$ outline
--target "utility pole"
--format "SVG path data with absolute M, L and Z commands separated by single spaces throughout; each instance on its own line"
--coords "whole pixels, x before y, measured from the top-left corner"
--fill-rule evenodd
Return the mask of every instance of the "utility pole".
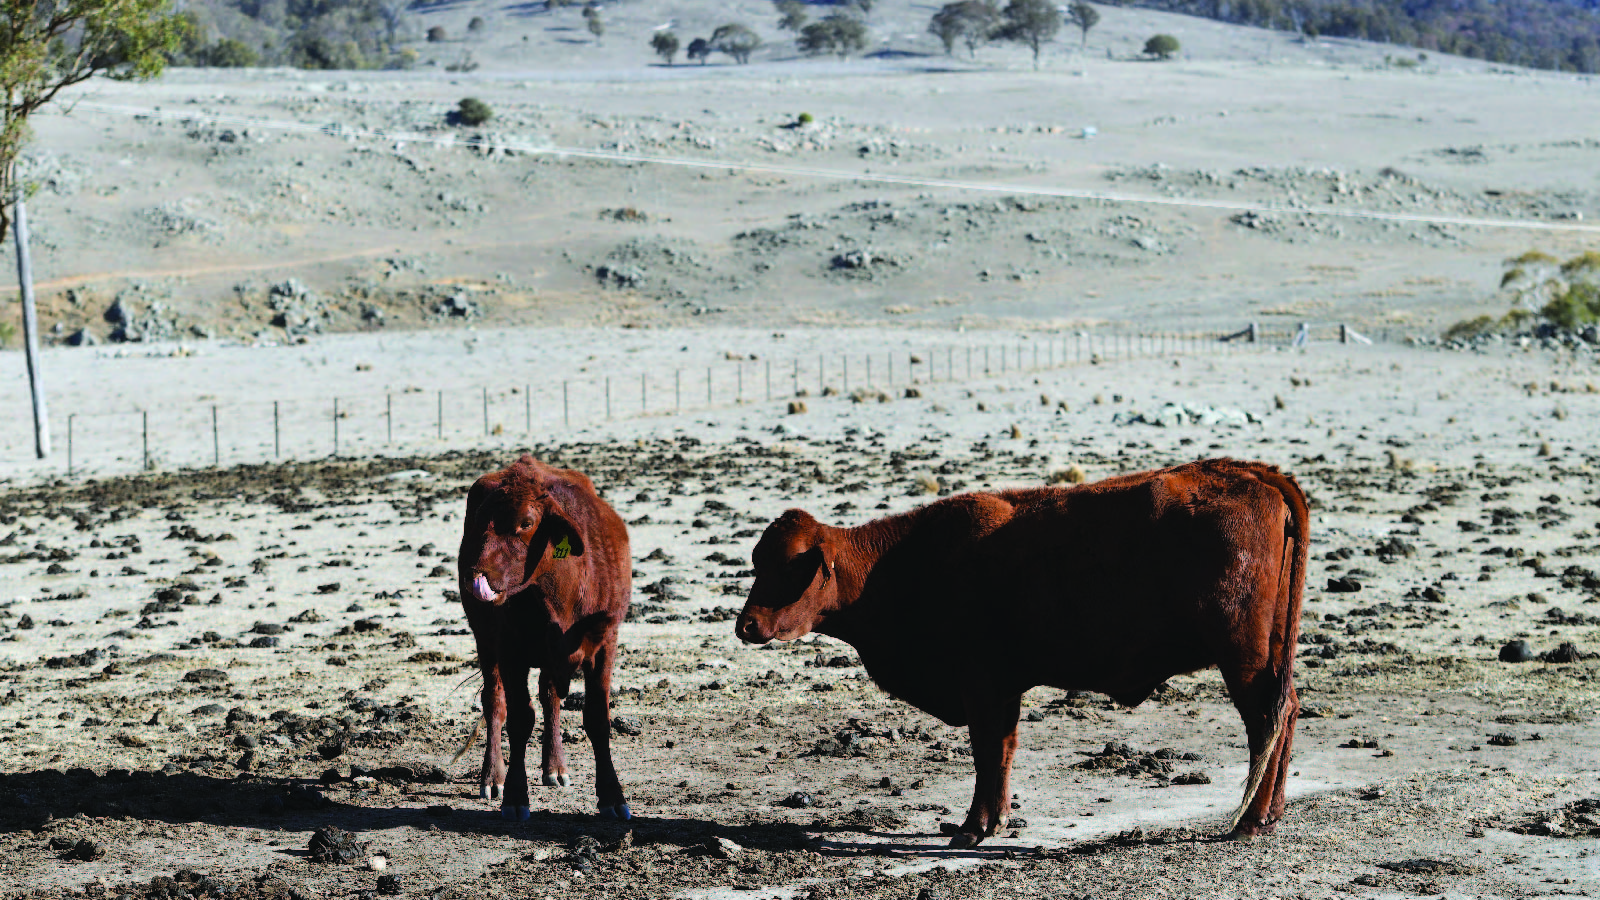
M 29 235 L 22 187 L 18 185 L 15 197 L 13 235 L 16 246 L 19 283 L 23 313 L 23 326 L 26 362 L 30 383 L 36 440 L 36 454 L 39 459 L 46 459 L 50 453 L 50 437 L 45 397 L 39 365 L 38 328 L 29 249 Z

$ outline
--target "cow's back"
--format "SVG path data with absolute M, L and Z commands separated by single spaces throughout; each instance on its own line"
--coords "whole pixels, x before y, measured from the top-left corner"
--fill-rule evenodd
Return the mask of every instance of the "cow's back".
M 889 691 L 950 722 L 960 723 L 950 699 L 971 679 L 988 679 L 1022 690 L 1038 685 L 1097 691 L 1135 702 L 1166 677 L 1212 665 L 1221 649 L 1196 640 L 1208 615 L 1214 617 L 1248 567 L 1281 558 L 1287 511 L 1281 493 L 1229 461 L 1205 461 L 1071 488 L 1041 488 L 972 496 L 986 498 L 963 532 L 959 513 L 979 508 L 967 503 L 912 530 L 880 560 L 861 599 L 864 641 L 853 638 L 873 676 Z

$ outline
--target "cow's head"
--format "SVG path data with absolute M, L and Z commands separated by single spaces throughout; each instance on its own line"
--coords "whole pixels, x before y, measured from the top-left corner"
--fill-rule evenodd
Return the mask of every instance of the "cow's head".
M 470 489 L 458 568 L 463 598 L 472 597 L 486 603 L 501 604 L 530 585 L 547 550 L 553 559 L 581 556 L 585 550 L 581 535 L 564 508 L 561 497 L 567 492 L 565 482 L 541 480 L 531 457 L 525 455 L 508 468 L 482 476 Z
M 812 631 L 841 606 L 835 569 L 836 531 L 822 525 L 804 511 L 792 508 L 767 527 L 752 555 L 756 577 L 736 625 L 736 634 L 743 641 L 756 644 L 799 638 Z

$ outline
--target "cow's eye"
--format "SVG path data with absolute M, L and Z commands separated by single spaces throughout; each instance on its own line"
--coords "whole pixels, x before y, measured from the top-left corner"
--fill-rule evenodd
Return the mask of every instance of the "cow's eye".
M 532 528 L 534 523 L 531 518 L 524 518 L 519 524 L 519 531 L 525 531 Z

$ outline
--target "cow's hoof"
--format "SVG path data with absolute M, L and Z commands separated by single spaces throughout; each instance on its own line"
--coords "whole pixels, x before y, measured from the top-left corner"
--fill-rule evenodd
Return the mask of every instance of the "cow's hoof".
M 1259 835 L 1269 834 L 1276 830 L 1277 821 L 1266 824 L 1242 822 L 1231 831 L 1226 833 L 1221 836 L 1223 840 L 1247 842 Z
M 481 787 L 479 796 L 483 799 L 497 799 L 503 794 L 503 786 L 496 784 L 492 785 L 486 784 Z
M 567 787 L 571 785 L 572 781 L 570 776 L 566 773 L 554 774 L 547 773 L 542 776 L 543 785 L 548 786 L 554 786 Z
M 982 836 L 967 832 L 957 832 L 951 838 L 948 846 L 953 849 L 966 849 L 978 846 L 982 840 Z
M 529 820 L 531 816 L 531 810 L 529 806 L 504 805 L 501 809 L 501 817 L 516 822 L 525 822 Z
M 598 815 L 603 818 L 613 818 L 625 821 L 632 819 L 631 811 L 628 804 L 625 802 L 613 806 L 601 807 L 598 812 Z

